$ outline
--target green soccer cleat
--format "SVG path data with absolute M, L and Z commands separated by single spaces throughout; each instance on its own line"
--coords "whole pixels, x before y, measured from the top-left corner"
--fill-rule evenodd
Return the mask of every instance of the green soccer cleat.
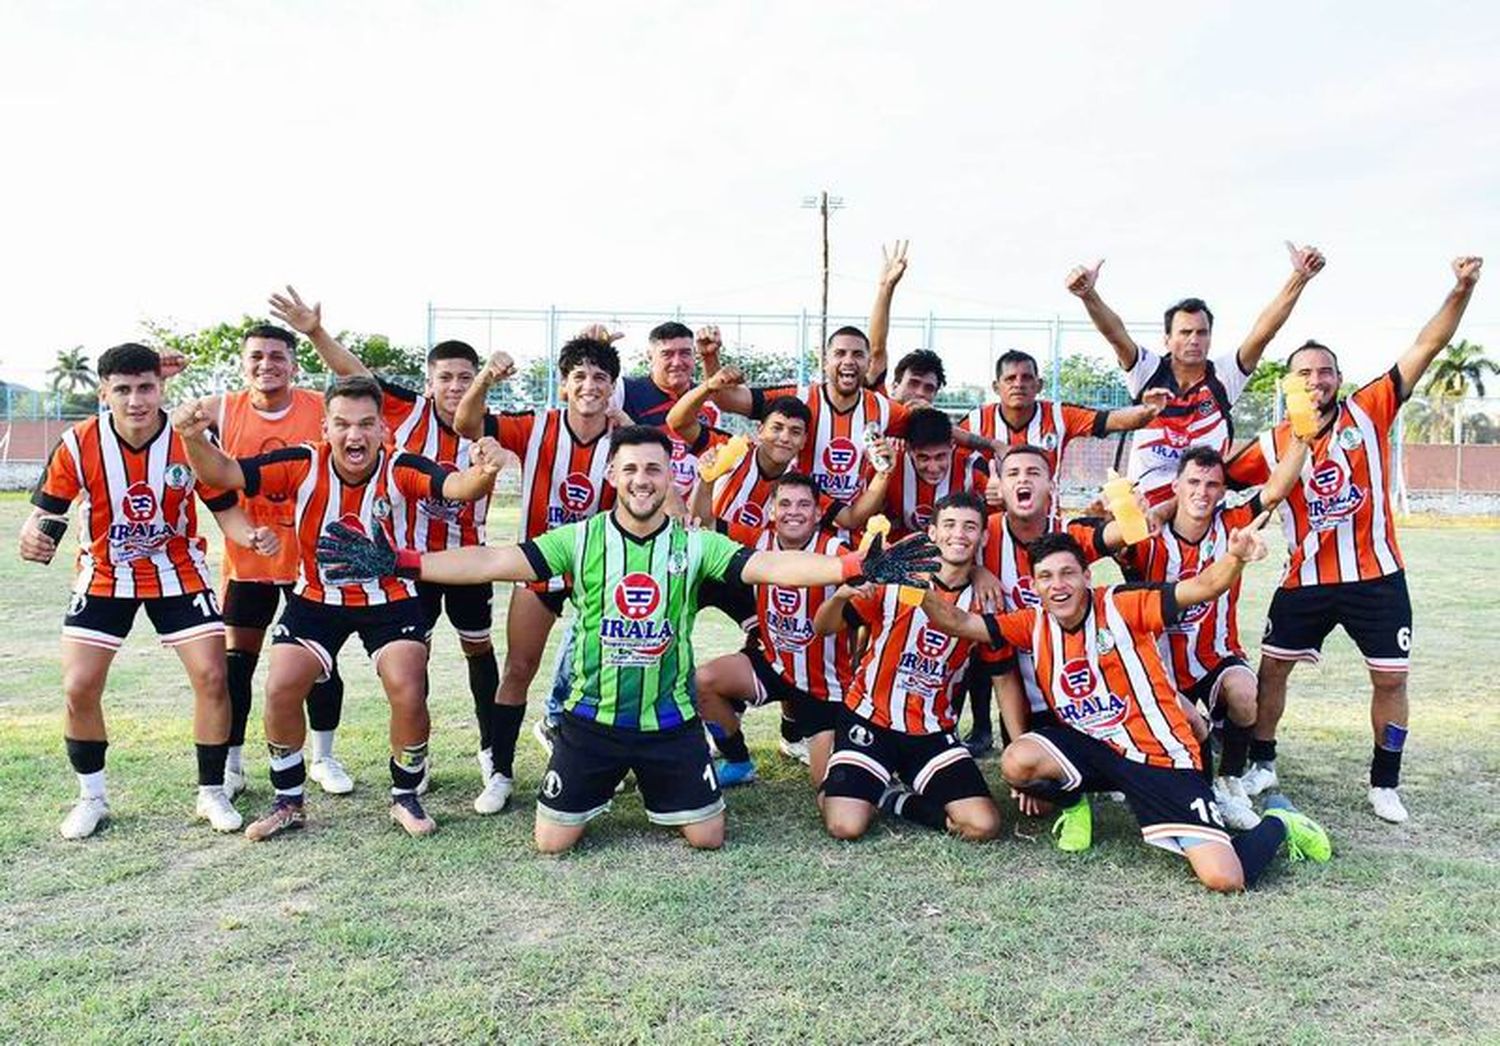
M 1324 864 L 1330 860 L 1332 852 L 1331 842 L 1325 830 L 1309 817 L 1294 809 L 1284 797 L 1274 795 L 1266 804 L 1265 816 L 1281 820 L 1286 828 L 1286 842 L 1289 859 L 1295 862 L 1305 859 Z
M 1087 851 L 1092 846 L 1092 809 L 1088 798 L 1084 797 L 1073 805 L 1063 809 L 1054 824 L 1052 830 L 1057 839 L 1057 846 L 1059 850 L 1072 853 Z

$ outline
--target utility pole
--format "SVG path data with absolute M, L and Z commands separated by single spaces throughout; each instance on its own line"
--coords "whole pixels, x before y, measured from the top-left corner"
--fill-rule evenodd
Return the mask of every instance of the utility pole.
M 844 205 L 843 198 L 829 195 L 824 189 L 818 196 L 807 196 L 803 198 L 802 209 L 819 209 L 821 220 L 822 273 L 820 325 L 820 354 L 827 344 L 828 333 L 827 329 L 829 284 L 830 275 L 829 216 L 831 210 L 841 209 Z

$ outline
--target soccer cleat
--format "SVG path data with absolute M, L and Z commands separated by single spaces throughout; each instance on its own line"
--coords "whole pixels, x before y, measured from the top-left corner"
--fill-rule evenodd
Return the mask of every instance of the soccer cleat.
M 1372 787 L 1368 791 L 1368 798 L 1375 815 L 1381 819 L 1390 823 L 1397 824 L 1405 822 L 1409 816 L 1396 788 Z
M 1254 762 L 1240 779 L 1247 797 L 1254 797 L 1274 788 L 1279 784 L 1274 762 Z
M 1266 799 L 1265 816 L 1281 820 L 1286 827 L 1288 856 L 1293 862 L 1307 859 L 1319 863 L 1326 863 L 1332 855 L 1331 842 L 1325 830 L 1310 818 L 1296 810 L 1285 796 L 1277 794 Z
M 308 777 L 317 782 L 325 793 L 333 795 L 346 795 L 354 790 L 354 781 L 334 756 L 313 760 L 308 770 Z
M 715 772 L 721 788 L 728 788 L 751 783 L 757 779 L 757 772 L 754 762 L 750 760 L 732 762 L 722 759 L 715 760 Z
M 989 730 L 974 730 L 962 743 L 972 757 L 977 758 L 993 750 L 993 733 Z
M 1092 846 L 1092 810 L 1088 798 L 1084 797 L 1071 806 L 1063 809 L 1054 824 L 1052 830 L 1057 839 L 1057 848 L 1065 852 L 1084 852 Z
M 805 765 L 810 765 L 810 750 L 806 739 L 793 742 L 782 739 L 779 743 L 778 750 L 784 757 L 798 761 Z
M 304 827 L 306 820 L 306 816 L 303 803 L 300 797 L 278 795 L 272 808 L 269 813 L 249 825 L 245 830 L 246 837 L 252 841 L 263 841 L 283 832 Z
M 505 775 L 497 772 L 491 774 L 484 789 L 473 801 L 473 808 L 479 815 L 491 815 L 502 811 L 508 803 L 513 790 L 513 780 Z
M 80 797 L 60 826 L 61 837 L 70 840 L 80 840 L 88 837 L 94 833 L 100 824 L 110 816 L 110 809 L 106 799 L 101 797 Z
M 1245 793 L 1243 785 L 1239 778 L 1220 776 L 1214 780 L 1213 788 L 1216 804 L 1227 827 L 1239 831 L 1247 831 L 1256 827 L 1261 819 L 1254 809 L 1250 799 Z
M 247 776 L 244 772 L 226 769 L 223 786 L 226 796 L 231 800 L 246 792 L 248 783 Z
M 549 716 L 537 720 L 533 725 L 532 732 L 534 738 L 550 758 L 559 732 L 558 722 Z
M 426 814 L 417 796 L 411 792 L 394 796 L 389 812 L 390 819 L 402 828 L 411 836 L 418 837 L 430 835 L 438 829 L 434 820 Z
M 223 787 L 202 789 L 198 792 L 195 808 L 195 816 L 200 819 L 206 819 L 216 832 L 236 832 L 243 826 L 243 817 L 231 804 L 227 793 Z

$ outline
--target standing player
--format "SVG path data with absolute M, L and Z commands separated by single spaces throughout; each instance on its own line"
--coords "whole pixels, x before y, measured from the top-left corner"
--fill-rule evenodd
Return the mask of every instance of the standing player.
M 853 671 L 849 632 L 820 637 L 814 634 L 812 621 L 822 603 L 830 597 L 835 586 L 807 589 L 761 584 L 753 589 L 758 642 L 747 642 L 743 650 L 717 657 L 698 668 L 696 675 L 697 702 L 704 719 L 720 728 L 715 740 L 723 760 L 715 767 L 722 787 L 753 781 L 757 773 L 745 742 L 734 702 L 758 706 L 774 701 L 789 702 L 800 733 L 808 744 L 811 778 L 815 786 L 822 781 L 831 747 L 836 714 Z M 767 525 L 758 527 L 719 519 L 719 530 L 743 545 L 759 550 L 804 550 L 835 557 L 848 551 L 835 533 L 823 528 L 826 497 L 818 492 L 816 483 L 801 473 L 787 472 L 772 482 Z
M 1239 582 L 1213 600 L 1187 609 L 1159 638 L 1160 651 L 1175 687 L 1192 703 L 1223 723 L 1223 749 L 1214 792 L 1229 828 L 1252 829 L 1259 821 L 1241 781 L 1256 715 L 1257 685 L 1238 637 Z M 1129 580 L 1170 585 L 1203 572 L 1227 551 L 1230 532 L 1248 527 L 1261 512 L 1273 512 L 1299 482 L 1306 449 L 1304 442 L 1295 440 L 1259 493 L 1231 508 L 1223 503 L 1227 472 L 1220 452 L 1209 446 L 1190 447 L 1180 459 L 1174 485 L 1175 513 L 1165 526 L 1141 543 L 1123 547 L 1113 532 L 1108 542 Z
M 474 438 L 497 435 L 492 427 L 467 439 L 453 428 L 454 412 L 480 367 L 476 350 L 462 341 L 443 341 L 428 351 L 426 392 L 420 395 L 394 383 L 381 381 L 383 418 L 394 447 L 435 462 L 444 469 L 456 472 L 470 468 Z M 458 637 L 467 668 L 467 676 L 479 734 L 478 761 L 484 786 L 472 805 L 477 812 L 488 815 L 503 809 L 510 793 L 510 774 L 496 767 L 491 732 L 492 706 L 500 675 L 491 637 L 493 589 L 488 583 L 455 587 L 418 585 L 418 594 L 429 634 L 444 610 Z M 420 497 L 407 502 L 405 526 L 419 548 L 434 550 L 484 544 L 489 490 L 475 500 Z M 307 337 L 330 370 L 340 376 L 374 377 L 362 361 L 334 338 L 322 324 L 320 304 L 306 305 L 290 286 L 286 296 L 272 295 L 273 312 Z
M 978 434 L 996 446 L 996 455 L 1003 455 L 1003 447 L 1025 445 L 1039 447 L 1049 456 L 1053 485 L 1060 488 L 1063 455 L 1070 440 L 1082 437 L 1104 438 L 1108 433 L 1133 431 L 1153 422 L 1171 398 L 1170 391 L 1160 388 L 1144 390 L 1139 405 L 1111 410 L 1100 410 L 1038 398 L 1043 385 L 1035 357 L 1018 350 L 1008 350 L 997 359 L 993 387 L 998 402 L 976 406 L 960 423 L 958 428 Z
M 1249 527 L 1231 532 L 1226 554 L 1203 573 L 1169 586 L 1093 586 L 1083 550 L 1068 534 L 1045 535 L 1030 546 L 1040 607 L 986 617 L 971 614 L 929 593 L 922 603 L 934 626 L 956 637 L 1030 650 L 1056 722 L 1031 730 L 1006 747 L 1001 774 L 1019 792 L 1064 807 L 1085 803 L 1086 791 L 1123 791 L 1148 843 L 1185 856 L 1200 882 L 1214 891 L 1239 891 L 1253 884 L 1285 840 L 1293 857 L 1327 861 L 1331 849 L 1325 832 L 1309 819 L 1287 808 L 1273 808 L 1254 830 L 1230 840 L 1208 783 L 1203 778 L 1199 744 L 1160 657 L 1154 637 L 1179 620 L 1184 609 L 1217 598 L 1237 581 L 1245 564 L 1266 554 L 1257 533 L 1267 517 L 1263 514 Z
M 1412 612 L 1389 494 L 1392 459 L 1389 433 L 1402 405 L 1439 352 L 1453 338 L 1480 275 L 1483 259 L 1465 256 L 1452 262 L 1456 283 L 1411 346 L 1387 372 L 1343 400 L 1337 395 L 1343 378 L 1333 350 L 1309 340 L 1288 357 L 1289 372 L 1303 378 L 1319 412 L 1319 427 L 1298 485 L 1291 492 L 1281 514 L 1290 553 L 1283 578 L 1270 606 L 1259 668 L 1259 708 L 1244 787 L 1252 795 L 1275 785 L 1275 730 L 1284 710 L 1287 679 L 1295 662 L 1318 663 L 1323 642 L 1335 626 L 1342 626 L 1364 655 L 1372 685 L 1371 717 L 1374 735 L 1368 799 L 1377 817 L 1400 824 L 1409 817 L 1397 790 L 1408 721 L 1407 677 L 1412 635 Z M 1231 480 L 1243 483 L 1260 483 L 1293 448 L 1290 421 L 1285 420 L 1230 462 Z
M 616 349 L 608 342 L 579 337 L 567 342 L 559 352 L 558 365 L 566 407 L 495 415 L 484 409 L 488 388 L 515 373 L 514 361 L 505 353 L 496 353 L 461 399 L 454 418 L 457 430 L 468 437 L 495 430 L 501 445 L 521 459 L 522 485 L 520 540 L 530 540 L 560 526 L 583 520 L 613 505 L 614 492 L 605 479 L 610 440 L 607 413 L 621 367 Z M 507 649 L 503 673 L 492 699 L 490 737 L 494 754 L 492 786 L 503 787 L 507 800 L 513 786 L 515 750 L 531 683 L 535 677 L 551 630 L 569 596 L 566 576 L 558 575 L 547 580 L 513 585 L 507 615 Z
M 1128 474 L 1153 506 L 1169 497 L 1178 458 L 1189 445 L 1209 445 L 1227 454 L 1233 435 L 1230 409 L 1243 390 L 1267 346 L 1291 314 L 1305 286 L 1324 266 L 1324 256 L 1315 248 L 1288 246 L 1293 270 L 1279 293 L 1260 315 L 1246 339 L 1234 352 L 1215 357 L 1211 355 L 1213 315 L 1201 298 L 1188 298 L 1171 305 L 1164 313 L 1165 356 L 1137 345 L 1116 313 L 1103 302 L 1095 288 L 1102 260 L 1090 268 L 1076 267 L 1067 275 L 1066 288 L 1081 299 L 1096 328 L 1114 348 L 1129 390 L 1138 400 L 1147 389 L 1166 388 L 1173 395 L 1167 407 L 1132 443 Z
M 490 438 L 471 447 L 471 465 L 453 472 L 428 459 L 383 447 L 382 389 L 373 379 L 359 375 L 340 378 L 325 392 L 324 442 L 285 448 L 245 459 L 229 458 L 204 437 L 211 418 L 195 403 L 179 409 L 173 420 L 195 469 L 224 489 L 295 498 L 295 531 L 301 554 L 298 582 L 275 628 L 266 697 L 265 726 L 275 803 L 270 812 L 247 828 L 247 837 L 259 841 L 306 823 L 303 802 L 305 777 L 303 704 L 315 682 L 328 676 L 341 645 L 357 632 L 374 665 L 391 705 L 391 818 L 411 835 L 428 835 L 437 827 L 421 806 L 417 792 L 426 773 L 430 723 L 427 706 L 428 619 L 412 582 L 367 575 L 335 578 L 319 570 L 313 554 L 320 535 L 331 529 L 354 530 L 409 546 L 419 541 L 410 504 L 423 499 L 465 501 L 488 496 L 500 463 L 500 447 Z
M 415 576 L 450 583 L 490 580 L 532 581 L 570 572 L 578 627 L 570 692 L 537 803 L 536 845 L 544 854 L 567 851 L 582 838 L 588 822 L 608 809 L 616 786 L 628 771 L 634 772 L 650 820 L 678 827 L 690 845 L 704 849 L 723 845 L 724 806 L 692 695 L 693 655 L 690 638 L 698 585 L 707 577 L 739 579 L 749 584 L 819 587 L 865 576 L 873 581 L 922 585 L 933 568 L 921 543 L 834 557 L 801 551 L 752 551 L 713 531 L 690 530 L 664 513 L 672 480 L 670 439 L 646 426 L 624 426 L 611 435 L 609 479 L 618 493 L 613 510 L 552 530 L 519 546 L 472 548 L 425 554 L 388 548 L 341 527 L 319 544 L 319 563 L 330 576 Z
M 224 630 L 197 526 L 195 495 L 206 503 L 231 541 L 274 555 L 277 538 L 270 528 L 253 528 L 231 494 L 212 488 L 190 468 L 182 441 L 169 429 L 164 412 L 160 357 L 153 349 L 129 342 L 104 351 L 96 362 L 104 411 L 68 428 L 54 448 L 31 498 L 34 508 L 19 534 L 21 558 L 46 564 L 53 558 L 74 500 L 82 499 L 78 572 L 62 632 L 62 675 L 66 702 L 65 743 L 81 795 L 59 829 L 64 839 L 85 839 L 109 816 L 104 773 L 107 738 L 101 702 L 111 663 L 143 605 L 164 646 L 172 648 L 182 662 L 194 692 L 194 726 L 199 786 L 195 810 L 218 831 L 236 831 L 242 822 L 224 790 L 230 710 L 225 678 Z
M 974 759 L 956 737 L 951 702 L 975 644 L 929 628 L 928 600 L 958 607 L 962 613 L 978 606 L 971 580 L 985 525 L 985 503 L 972 493 L 959 492 L 938 501 L 927 534 L 938 549 L 940 564 L 929 598 L 920 607 L 908 604 L 895 584 L 863 590 L 846 583 L 820 605 L 812 623 L 817 635 L 833 635 L 848 627 L 847 612 L 871 629 L 870 638 L 839 712 L 833 749 L 821 790 L 825 828 L 837 839 L 861 838 L 879 809 L 977 842 L 998 836 L 1000 815 Z M 910 791 L 891 787 L 898 776 Z
M 232 799 L 246 788 L 242 753 L 252 701 L 252 680 L 266 634 L 283 594 L 289 595 L 297 576 L 297 545 L 293 528 L 294 506 L 289 498 L 259 498 L 240 501 L 253 523 L 272 527 L 281 540 L 278 552 L 270 557 L 226 540 L 224 548 L 225 582 L 223 606 L 227 650 L 226 659 L 231 718 L 225 789 Z M 220 446 L 232 457 L 249 457 L 320 438 L 323 410 L 321 395 L 293 385 L 297 372 L 295 336 L 283 328 L 267 324 L 248 329 L 242 342 L 241 367 L 246 389 L 207 398 L 200 404 L 213 420 Z M 308 775 L 330 794 L 348 794 L 355 784 L 333 753 L 335 733 L 342 715 L 343 682 L 334 665 L 328 680 L 316 684 L 307 701 L 313 756 Z

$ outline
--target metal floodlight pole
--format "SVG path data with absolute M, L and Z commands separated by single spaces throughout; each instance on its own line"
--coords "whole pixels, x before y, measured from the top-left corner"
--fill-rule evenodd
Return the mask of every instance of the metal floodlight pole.
M 844 206 L 843 198 L 829 195 L 824 189 L 818 196 L 804 196 L 801 206 L 805 209 L 816 209 L 820 211 L 821 223 L 822 270 L 820 338 L 820 352 L 826 347 L 828 334 L 827 329 L 830 270 L 829 221 L 830 211 L 840 209 Z

